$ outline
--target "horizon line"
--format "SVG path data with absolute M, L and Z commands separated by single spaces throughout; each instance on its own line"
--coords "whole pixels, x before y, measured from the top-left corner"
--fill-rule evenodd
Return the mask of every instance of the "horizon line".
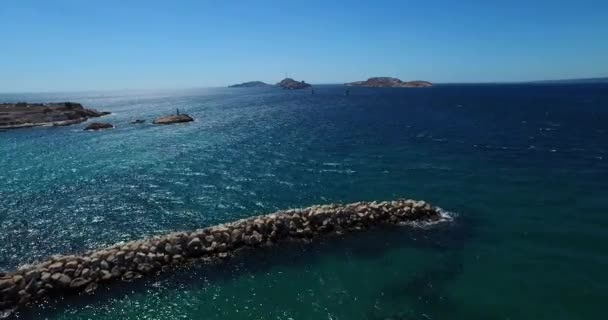
M 177 91 L 184 90 L 228 88 L 230 84 L 229 85 L 217 86 L 203 86 L 173 87 L 139 88 L 104 89 L 86 89 L 64 90 L 19 91 L 5 92 L 0 90 L 0 94 L 4 95 L 11 94 L 37 94 L 60 93 L 108 92 L 143 91 Z M 434 85 L 473 85 L 477 84 L 481 85 L 504 84 L 574 84 L 579 81 L 608 80 L 608 76 L 599 76 L 595 77 L 569 78 L 537 80 L 523 80 L 501 81 L 474 81 L 452 82 L 435 82 L 429 81 Z M 343 85 L 350 82 L 330 83 L 313 83 L 307 82 L 312 85 Z M 428 80 L 405 80 L 408 81 L 426 81 Z M 244 82 L 255 81 L 259 81 L 257 80 L 250 80 Z

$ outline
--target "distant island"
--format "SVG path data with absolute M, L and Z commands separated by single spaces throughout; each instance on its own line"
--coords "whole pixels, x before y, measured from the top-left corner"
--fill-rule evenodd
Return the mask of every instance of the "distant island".
M 0 129 L 11 129 L 40 126 L 62 126 L 75 124 L 83 122 L 91 118 L 100 117 L 111 113 L 109 112 L 102 112 L 92 109 L 86 109 L 79 103 L 70 102 L 54 103 L 32 103 L 21 102 L 17 103 L 6 103 L 0 104 Z
M 402 87 L 409 88 L 414 88 L 431 87 L 432 83 L 425 81 L 409 81 L 405 82 L 397 78 L 387 77 L 373 77 L 364 81 L 360 81 L 348 83 L 344 84 L 347 86 L 364 87 L 385 87 L 398 88 Z
M 582 84 L 603 83 L 608 83 L 608 77 L 600 77 L 596 78 L 591 78 L 569 79 L 548 80 L 532 81 L 534 83 L 561 84 Z
M 261 81 L 248 81 L 250 82 L 246 82 L 238 84 L 231 85 L 228 87 L 233 88 L 238 88 L 257 87 L 269 87 L 273 86 L 273 85 L 265 83 Z
M 303 89 L 311 87 L 312 86 L 304 81 L 297 81 L 291 78 L 286 78 L 276 84 L 278 86 L 286 90 L 292 90 Z
M 230 85 L 229 88 L 241 88 L 262 87 L 271 87 L 275 86 L 287 90 L 294 90 L 308 88 L 312 86 L 304 81 L 297 81 L 291 78 L 285 78 L 279 82 L 274 85 L 265 83 L 261 81 L 251 81 L 238 84 Z

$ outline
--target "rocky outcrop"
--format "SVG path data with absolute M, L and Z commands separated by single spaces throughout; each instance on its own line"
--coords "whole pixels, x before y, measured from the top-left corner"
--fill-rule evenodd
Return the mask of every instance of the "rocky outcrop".
M 23 103 L 14 103 L 0 104 L 0 129 L 10 129 L 40 126 L 59 126 L 70 125 L 83 122 L 90 118 L 99 117 L 109 114 L 109 112 L 102 112 L 92 109 L 85 109 L 81 104 L 70 102 L 41 104 L 43 103 Z
M 312 86 L 304 81 L 296 81 L 290 78 L 286 78 L 276 84 L 278 86 L 286 90 L 292 90 L 303 89 L 311 87 Z
M 269 84 L 259 81 L 249 81 L 251 82 L 246 82 L 239 84 L 230 85 L 229 87 L 232 88 L 238 88 L 257 87 L 269 87 L 274 85 Z
M 86 252 L 81 255 L 61 255 L 53 256 L 45 261 L 20 267 L 17 271 L 0 275 L 0 311 L 22 306 L 49 296 L 73 292 L 92 292 L 100 285 L 119 280 L 128 281 L 155 272 L 167 270 L 172 266 L 200 262 L 213 262 L 233 255 L 244 249 L 271 245 L 289 241 L 309 241 L 314 239 L 352 231 L 362 230 L 381 225 L 432 223 L 442 221 L 442 210 L 422 201 L 400 200 L 381 202 L 362 202 L 344 205 L 333 204 L 281 211 L 266 215 L 259 216 L 188 232 L 178 232 L 114 245 L 106 248 Z
M 94 122 L 90 124 L 83 130 L 91 131 L 89 130 L 99 130 L 111 128 L 115 127 L 113 125 L 109 123 L 104 123 Z
M 161 124 L 159 125 L 179 123 L 190 122 L 194 121 L 195 120 L 191 117 L 185 114 L 178 114 L 176 115 L 171 115 L 163 116 L 156 118 L 153 122 L 153 124 Z
M 348 83 L 344 84 L 347 86 L 370 87 L 386 87 L 399 88 L 403 87 L 408 88 L 414 88 L 431 87 L 432 83 L 425 81 L 418 81 L 420 80 L 413 81 L 409 81 L 405 82 L 397 78 L 387 77 L 372 77 L 365 81 L 361 81 Z

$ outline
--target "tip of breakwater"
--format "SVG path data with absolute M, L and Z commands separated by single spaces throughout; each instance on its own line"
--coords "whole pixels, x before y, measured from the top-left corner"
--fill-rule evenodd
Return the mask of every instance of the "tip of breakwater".
M 128 242 L 124 242 L 78 255 L 55 255 L 44 261 L 21 266 L 18 270 L 5 274 L 0 274 L 0 310 L 13 310 L 41 299 L 72 293 L 92 293 L 100 286 L 109 284 L 113 281 L 128 281 L 159 272 L 168 272 L 172 267 L 194 263 L 219 261 L 237 254 L 243 249 L 278 244 L 291 241 L 309 241 L 338 234 L 369 229 L 381 225 L 406 225 L 425 228 L 454 219 L 454 214 L 423 201 L 407 200 L 318 205 L 305 208 L 279 211 L 270 214 L 252 217 L 188 232 L 176 232 Z
M 435 220 L 425 220 L 417 221 L 419 220 L 405 221 L 396 224 L 402 226 L 408 226 L 412 227 L 425 229 L 426 228 L 430 228 L 436 225 L 441 224 L 452 222 L 457 216 L 457 213 L 450 211 L 444 209 L 439 207 L 435 207 L 436 212 L 437 210 L 438 218 Z

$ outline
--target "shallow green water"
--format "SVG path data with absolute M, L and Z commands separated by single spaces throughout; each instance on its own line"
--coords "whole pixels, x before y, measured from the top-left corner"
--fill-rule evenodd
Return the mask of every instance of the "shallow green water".
M 21 312 L 20 318 L 51 319 L 481 319 L 576 319 L 601 318 L 608 285 L 608 215 L 608 87 L 575 85 L 469 86 L 445 85 L 426 90 L 352 89 L 349 97 L 337 86 L 317 87 L 314 97 L 307 92 L 286 92 L 269 89 L 216 89 L 153 93 L 101 93 L 1 96 L 2 100 L 74 100 L 114 114 L 104 119 L 117 125 L 116 129 L 94 133 L 81 131 L 82 127 L 42 128 L 0 132 L 0 269 L 9 270 L 23 263 L 56 253 L 77 252 L 111 243 L 174 230 L 192 229 L 275 210 L 321 203 L 392 199 L 402 197 L 425 199 L 454 213 L 455 221 L 428 229 L 395 228 L 355 234 L 305 246 L 296 245 L 257 250 L 221 265 L 182 270 L 153 279 L 100 290 L 94 297 L 73 297 Z M 195 123 L 166 127 L 128 124 L 129 120 L 172 112 L 176 107 L 198 119 Z

